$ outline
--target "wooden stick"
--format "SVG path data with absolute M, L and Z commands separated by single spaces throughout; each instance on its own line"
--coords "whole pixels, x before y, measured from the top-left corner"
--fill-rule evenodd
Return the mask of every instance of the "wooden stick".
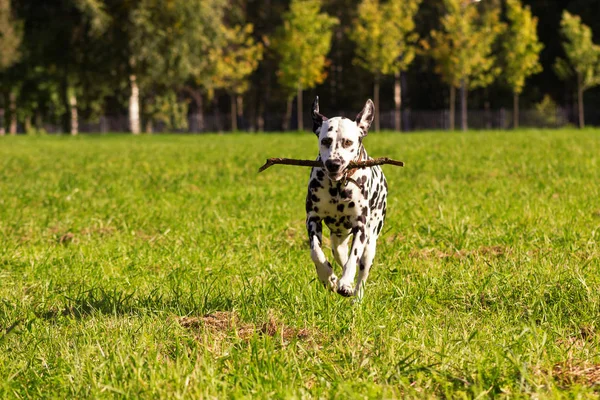
M 298 166 L 317 167 L 323 168 L 323 164 L 319 161 L 315 160 L 303 160 L 284 158 L 269 158 L 263 166 L 259 168 L 258 173 L 262 172 L 273 165 L 277 164 Z M 401 161 L 394 160 L 387 157 L 385 157 L 356 162 L 350 162 L 347 169 L 364 168 L 380 165 L 387 164 L 403 167 L 404 163 Z

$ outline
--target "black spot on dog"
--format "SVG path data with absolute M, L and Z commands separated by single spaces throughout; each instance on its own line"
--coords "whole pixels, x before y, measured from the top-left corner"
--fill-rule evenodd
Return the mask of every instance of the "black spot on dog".
M 336 197 L 338 194 L 338 189 L 333 187 L 329 189 L 329 193 L 332 197 Z
M 335 219 L 329 216 L 326 216 L 324 220 L 327 225 L 331 225 L 335 223 L 336 221 Z
M 352 223 L 349 218 L 347 218 L 343 225 L 345 229 L 350 229 L 352 227 Z
M 328 131 L 332 131 L 334 128 L 334 126 L 329 126 Z
M 312 194 L 311 197 L 311 201 L 315 202 L 319 202 L 321 200 L 314 194 Z
M 353 208 L 355 207 L 355 203 L 352 201 L 351 201 L 348 206 L 348 208 Z
M 316 205 L 313 209 L 314 212 L 318 212 L 318 208 Z
M 377 232 L 378 236 L 381 231 L 383 225 L 383 221 L 380 221 L 377 228 Z
M 309 188 L 313 190 L 315 190 L 323 187 L 320 182 L 316 179 L 312 179 L 309 185 Z
M 359 239 L 361 243 L 364 243 L 366 239 L 366 236 L 364 231 L 362 231 L 360 235 Z
M 365 267 L 365 266 L 363 262 L 360 262 L 359 267 L 360 271 L 364 271 Z
M 321 180 L 324 178 L 324 172 L 322 170 L 318 170 L 316 174 L 318 179 Z
M 305 206 L 307 214 L 312 208 L 313 204 L 310 198 L 307 195 L 306 202 L 306 206 Z
M 347 189 L 340 192 L 340 197 L 344 199 L 351 198 L 352 194 L 352 190 L 351 189 Z
M 356 256 L 358 252 L 358 251 L 355 247 L 354 251 L 354 255 Z
M 340 204 L 337 206 L 337 210 L 340 212 L 343 212 L 344 210 L 344 204 Z
M 366 206 L 362 208 L 361 215 L 363 216 L 367 216 L 368 214 L 368 206 L 367 208 Z

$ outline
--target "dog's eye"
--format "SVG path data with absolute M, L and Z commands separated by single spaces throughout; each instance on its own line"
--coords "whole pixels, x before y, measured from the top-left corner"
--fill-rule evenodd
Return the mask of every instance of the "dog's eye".
M 331 145 L 332 141 L 332 139 L 330 138 L 324 138 L 323 140 L 322 138 L 321 144 L 324 146 L 329 147 Z
M 343 142 L 343 146 L 344 148 L 348 148 L 348 147 L 352 146 L 353 142 L 351 140 L 345 139 Z

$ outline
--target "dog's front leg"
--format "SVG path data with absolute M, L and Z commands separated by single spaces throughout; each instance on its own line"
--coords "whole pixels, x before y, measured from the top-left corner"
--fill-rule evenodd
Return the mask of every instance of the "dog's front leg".
M 358 222 L 358 225 L 353 228 L 353 234 L 352 245 L 349 257 L 346 263 L 343 267 L 343 274 L 338 283 L 337 292 L 344 296 L 351 296 L 355 293 L 354 288 L 354 281 L 356 273 L 356 268 L 364 252 L 366 244 L 366 229 L 363 223 Z
M 308 213 L 306 223 L 311 251 L 311 257 L 315 265 L 319 279 L 323 283 L 325 287 L 333 291 L 337 288 L 337 278 L 334 273 L 332 266 L 326 258 L 321 246 L 322 244 L 322 221 L 315 213 Z

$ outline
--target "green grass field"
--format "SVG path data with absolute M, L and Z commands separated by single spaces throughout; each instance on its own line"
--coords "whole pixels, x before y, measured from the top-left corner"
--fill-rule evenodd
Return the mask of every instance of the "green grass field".
M 531 397 L 593 397 L 600 394 L 600 136 L 597 130 L 395 134 L 371 133 L 365 142 L 371 156 L 391 156 L 406 162 L 405 168 L 384 167 L 390 188 L 387 219 L 362 304 L 325 291 L 317 282 L 304 230 L 304 201 L 309 169 L 277 165 L 259 175 L 255 170 L 269 157 L 314 158 L 318 146 L 313 134 L 248 134 L 181 136 L 0 137 L 0 398 L 106 398 L 278 398 Z

